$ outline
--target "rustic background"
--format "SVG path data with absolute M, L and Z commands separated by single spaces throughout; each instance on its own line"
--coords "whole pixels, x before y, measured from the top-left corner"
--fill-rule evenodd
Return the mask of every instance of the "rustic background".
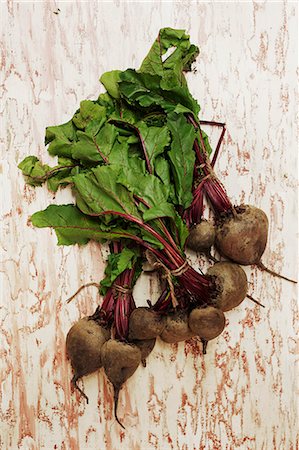
M 188 75 L 191 90 L 202 106 L 202 118 L 226 121 L 228 130 L 216 169 L 235 203 L 245 201 L 263 208 L 270 218 L 269 244 L 263 258 L 266 265 L 293 278 L 297 277 L 297 205 L 296 201 L 297 155 L 296 115 L 298 102 L 296 81 L 297 59 L 297 2 L 232 2 L 212 3 L 188 1 L 174 2 L 91 2 L 49 2 L 2 2 L 1 64 L 3 79 L 1 88 L 2 138 L 4 154 L 3 172 L 2 273 L 0 388 L 0 449 L 127 450 L 175 449 L 186 450 L 296 450 L 296 414 L 296 287 L 250 267 L 246 269 L 250 282 L 250 292 L 267 306 L 264 310 L 247 300 L 237 309 L 227 314 L 228 325 L 225 332 L 210 344 L 207 356 L 203 357 L 200 343 L 196 339 L 172 347 L 158 342 L 145 370 L 141 366 L 120 393 L 119 416 L 126 427 L 125 432 L 115 422 L 112 411 L 112 390 L 101 372 L 83 379 L 84 388 L 90 399 L 89 406 L 70 389 L 71 370 L 65 356 L 64 342 L 67 331 L 79 317 L 92 313 L 99 301 L 95 288 L 90 288 L 67 306 L 64 301 L 83 283 L 100 279 L 103 273 L 105 250 L 93 243 L 85 247 L 57 248 L 55 235 L 48 230 L 33 229 L 27 222 L 29 215 L 53 202 L 61 204 L 70 200 L 70 194 L 63 191 L 54 196 L 44 188 L 33 189 L 25 186 L 16 164 L 28 154 L 35 154 L 49 162 L 43 142 L 45 127 L 68 120 L 83 98 L 95 98 L 102 89 L 97 80 L 102 72 L 116 68 L 138 67 L 161 27 L 170 26 L 188 30 L 194 43 L 200 45 L 201 53 L 195 66 L 198 72 Z M 144 292 L 154 289 L 146 278 L 137 287 L 136 298 L 139 305 L 145 302 Z

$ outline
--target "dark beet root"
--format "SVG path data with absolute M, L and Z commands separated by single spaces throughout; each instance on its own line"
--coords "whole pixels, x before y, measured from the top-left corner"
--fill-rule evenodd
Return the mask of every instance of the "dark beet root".
M 146 340 L 155 338 L 161 334 L 165 326 L 165 318 L 158 313 L 149 308 L 145 307 L 138 307 L 131 312 L 129 323 L 129 340 Z
M 229 262 L 218 262 L 208 269 L 207 274 L 213 277 L 215 277 L 214 280 L 216 291 L 214 295 L 215 306 L 223 311 L 228 311 L 239 305 L 243 301 L 247 294 L 248 283 L 246 275 L 244 271 L 239 265 Z
M 160 336 L 163 341 L 169 343 L 175 343 L 186 340 L 191 338 L 196 334 L 189 328 L 188 321 L 188 317 L 187 313 L 181 311 L 177 311 L 179 312 L 172 313 L 167 316 L 165 328 Z
M 216 232 L 214 224 L 211 222 L 206 220 L 202 220 L 201 222 L 196 225 L 191 229 L 188 237 L 186 243 L 186 247 L 196 252 L 200 252 L 204 253 L 209 252 L 211 248 L 214 244 Z
M 108 378 L 113 385 L 114 389 L 114 397 L 115 417 L 118 423 L 124 428 L 124 427 L 120 422 L 117 416 L 117 409 L 119 393 L 124 382 L 130 377 L 131 377 L 138 367 L 141 361 L 141 350 L 135 345 L 110 339 L 102 345 L 101 352 L 102 364 Z
M 156 342 L 156 338 L 152 339 L 142 340 L 136 340 L 132 342 L 135 345 L 140 349 L 141 353 L 141 360 L 143 367 L 146 367 L 146 359 L 152 351 L 154 347 Z
M 268 229 L 268 219 L 266 215 L 262 210 L 253 206 L 243 205 L 235 209 L 235 214 L 230 213 L 224 220 L 219 223 L 216 230 L 216 239 L 215 244 L 220 253 L 233 261 L 243 265 L 259 264 L 261 257 L 264 252 L 267 243 Z
M 189 318 L 189 325 L 190 329 L 204 341 L 208 341 L 215 338 L 221 334 L 225 326 L 225 317 L 222 311 L 210 306 L 202 309 L 197 308 L 191 311 Z
M 88 403 L 87 397 L 77 384 L 77 380 L 83 376 L 91 373 L 102 367 L 101 352 L 101 347 L 110 337 L 110 330 L 107 329 L 99 325 L 95 320 L 86 317 L 81 319 L 72 326 L 67 335 L 66 340 L 66 348 L 67 354 L 70 359 L 74 374 L 72 381 L 72 383 L 76 388 L 86 399 Z

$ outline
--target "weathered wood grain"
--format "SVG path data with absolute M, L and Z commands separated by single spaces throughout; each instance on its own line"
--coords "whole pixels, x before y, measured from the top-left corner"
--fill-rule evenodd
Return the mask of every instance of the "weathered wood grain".
M 267 306 L 262 310 L 248 300 L 227 315 L 227 329 L 210 347 L 204 359 L 200 343 L 195 339 L 180 345 L 157 344 L 146 369 L 140 367 L 121 392 L 119 414 L 127 429 L 120 430 L 114 419 L 112 409 L 112 389 L 101 373 L 84 378 L 84 387 L 90 398 L 88 407 L 70 388 L 71 370 L 65 357 L 64 340 L 68 329 L 77 318 L 93 312 L 98 301 L 95 289 L 90 288 L 67 306 L 65 301 L 82 283 L 101 279 L 104 268 L 104 250 L 94 243 L 82 248 L 58 248 L 54 234 L 46 230 L 33 229 L 27 222 L 29 215 L 53 202 L 60 203 L 72 200 L 70 194 L 62 191 L 54 197 L 43 188 L 34 190 L 25 186 L 16 164 L 28 154 L 35 154 L 49 162 L 44 146 L 44 130 L 46 126 L 67 121 L 82 99 L 96 97 L 101 89 L 98 79 L 102 72 L 116 68 L 138 67 L 161 26 L 170 26 L 187 29 L 201 50 L 194 73 L 187 75 L 191 90 L 202 106 L 202 118 L 226 121 L 228 130 L 216 169 L 235 203 L 248 202 L 263 208 L 270 218 L 269 244 L 264 256 L 264 264 L 295 279 L 297 258 L 297 151 L 296 116 L 298 100 L 296 78 L 298 49 L 296 39 L 298 6 L 295 2 L 130 2 L 19 2 L 2 3 L 1 69 L 2 73 L 1 98 L 3 161 L 2 178 L 3 182 L 2 263 L 0 402 L 0 449 L 120 450 L 178 449 L 183 450 L 295 450 L 298 446 L 297 425 L 296 369 L 298 350 L 296 346 L 297 306 L 296 287 L 252 268 L 245 268 L 251 282 L 250 291 Z M 143 278 L 136 290 L 136 303 L 144 304 L 144 293 L 153 290 Z

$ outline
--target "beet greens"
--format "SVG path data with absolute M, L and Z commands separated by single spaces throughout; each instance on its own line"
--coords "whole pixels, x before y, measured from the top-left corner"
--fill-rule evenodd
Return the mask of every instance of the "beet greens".
M 256 264 L 265 269 L 260 260 L 267 242 L 268 219 L 262 211 L 252 207 L 235 207 L 229 199 L 224 187 L 215 174 L 214 166 L 225 131 L 225 123 L 199 120 L 200 107 L 189 91 L 185 77 L 199 53 L 198 47 L 190 43 L 189 36 L 182 30 L 162 28 L 139 69 L 115 70 L 103 74 L 100 80 L 107 91 L 94 100 L 83 100 L 69 122 L 46 128 L 45 142 L 49 155 L 58 158 L 54 167 L 42 163 L 36 156 L 27 156 L 19 165 L 28 185 L 36 187 L 46 184 L 50 191 L 55 192 L 60 188 L 70 187 L 74 196 L 74 204 L 50 206 L 31 215 L 31 223 L 38 228 L 50 227 L 55 231 L 59 245 L 85 245 L 91 240 L 101 243 L 109 242 L 110 253 L 104 277 L 99 290 L 103 300 L 93 315 L 72 327 L 67 339 L 68 349 L 74 371 L 73 384 L 86 397 L 77 384 L 78 378 L 103 367 L 114 388 L 115 416 L 120 426 L 116 412 L 118 397 L 122 385 L 144 361 L 155 345 L 155 340 L 159 335 L 165 342 L 174 343 L 196 335 L 201 338 L 205 354 L 208 340 L 219 336 L 225 325 L 224 312 L 239 305 L 247 294 L 247 279 L 242 267 L 230 262 L 220 262 L 209 269 L 206 275 L 194 269 L 188 262 L 185 252 L 186 243 L 211 257 L 210 246 L 215 244 L 222 255 L 241 264 Z M 136 308 L 132 290 L 146 260 L 161 276 L 161 295 L 154 305 L 148 300 L 149 307 Z M 208 136 L 201 128 L 207 124 L 223 128 L 213 158 Z M 217 227 L 210 229 L 203 221 L 204 196 L 212 207 Z M 236 231 L 242 216 L 247 229 Z M 97 334 L 101 335 L 101 346 L 97 349 Z M 248 229 L 254 215 L 254 228 Z M 239 255 L 233 250 L 240 245 Z M 247 248 L 243 245 L 251 236 Z M 200 238 L 195 233 L 201 228 Z

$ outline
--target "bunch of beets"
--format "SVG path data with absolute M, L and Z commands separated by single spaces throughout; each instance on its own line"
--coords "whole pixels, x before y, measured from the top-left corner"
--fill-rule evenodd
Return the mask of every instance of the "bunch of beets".
M 60 187 L 70 186 L 75 199 L 75 204 L 49 206 L 31 216 L 31 223 L 37 227 L 49 227 L 55 230 L 59 245 L 85 244 L 90 240 L 109 243 L 110 251 L 104 278 L 98 286 L 103 300 L 92 316 L 83 318 L 73 325 L 66 338 L 66 347 L 74 372 L 73 385 L 88 399 L 77 383 L 78 379 L 103 367 L 108 378 L 114 387 L 115 417 L 119 392 L 124 382 L 132 375 L 153 349 L 157 337 L 168 343 L 175 343 L 197 336 L 203 341 L 204 353 L 208 341 L 217 337 L 225 327 L 225 312 L 239 305 L 247 295 L 247 277 L 240 265 L 257 265 L 263 270 L 267 270 L 260 261 L 267 243 L 268 223 L 266 214 L 256 207 L 247 205 L 233 206 L 213 168 L 225 130 L 225 124 L 201 121 L 198 117 L 200 108 L 188 89 L 184 73 L 189 71 L 199 51 L 183 30 L 164 28 L 160 32 L 139 70 L 116 70 L 104 73 L 100 79 L 106 90 L 97 100 L 83 100 L 72 118 L 67 123 L 47 128 L 45 140 L 50 155 L 58 157 L 56 167 L 49 167 L 34 156 L 28 156 L 18 165 L 30 186 L 41 186 L 44 182 L 53 193 Z M 136 308 L 132 293 L 135 282 L 145 268 L 160 273 L 161 293 L 156 303 Z M 185 247 L 204 254 L 216 263 L 204 274 L 191 267 L 185 256 Z M 201 128 L 201 124 L 222 126 L 221 136 L 212 159 L 208 137 Z M 214 222 L 203 219 L 203 199 L 212 207 Z M 214 245 L 221 257 L 227 260 L 216 261 L 209 251 Z

